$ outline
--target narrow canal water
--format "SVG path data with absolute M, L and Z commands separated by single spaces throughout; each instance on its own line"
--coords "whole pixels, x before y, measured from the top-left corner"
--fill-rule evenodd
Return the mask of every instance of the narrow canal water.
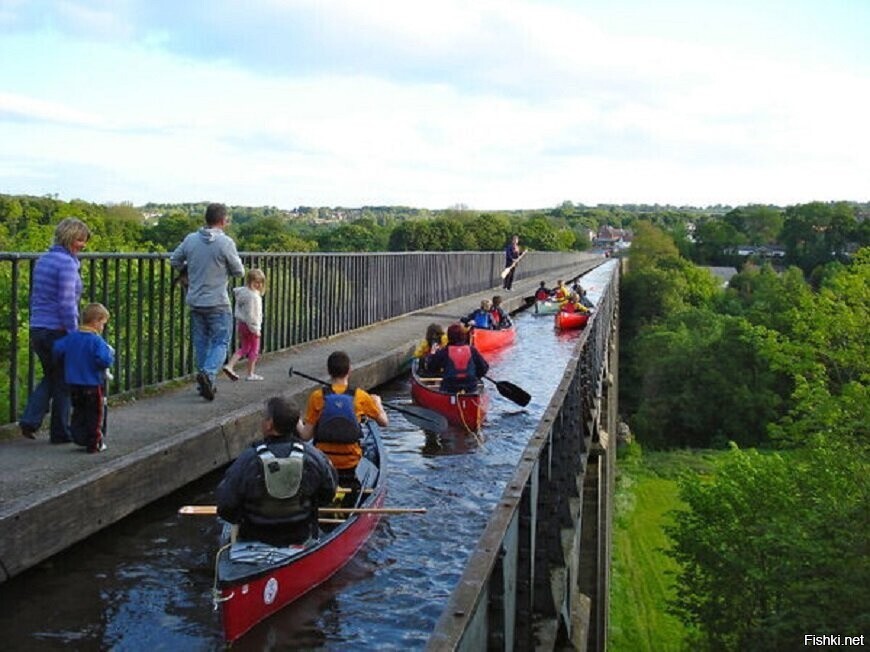
M 490 410 L 480 440 L 458 431 L 430 437 L 392 411 L 390 427 L 383 432 L 389 458 L 389 506 L 426 507 L 427 514 L 385 517 L 366 547 L 334 578 L 249 632 L 233 646 L 233 650 L 406 650 L 423 648 L 525 446 L 560 379 L 579 332 L 555 332 L 552 317 L 536 317 L 528 312 L 517 314 L 518 343 L 503 352 L 490 355 L 492 379 L 510 381 L 526 389 L 534 398 L 522 409 L 492 390 Z M 220 471 L 182 489 L 0 586 L 0 633 L 3 650 L 173 650 L 215 650 L 224 647 L 219 615 L 211 606 L 214 555 L 220 526 L 213 517 L 178 517 L 178 505 L 213 503 L 213 489 L 222 475 Z M 613 262 L 587 273 L 582 282 L 595 302 L 611 276 Z M 375 390 L 386 399 L 399 403 L 409 398 L 409 383 L 404 377 Z

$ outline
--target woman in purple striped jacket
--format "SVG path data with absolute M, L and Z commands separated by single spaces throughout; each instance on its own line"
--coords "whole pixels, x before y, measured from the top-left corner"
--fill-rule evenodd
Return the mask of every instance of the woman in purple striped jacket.
M 46 253 L 38 259 L 33 269 L 30 303 L 30 347 L 41 362 L 43 378 L 30 396 L 19 423 L 23 437 L 34 439 L 50 406 L 51 414 L 49 433 L 52 445 L 70 442 L 70 394 L 64 379 L 63 365 L 54 363 L 52 356 L 53 343 L 67 333 L 78 329 L 79 301 L 83 286 L 80 274 L 80 264 L 77 256 L 85 246 L 91 234 L 89 229 L 80 219 L 68 218 L 61 221 L 55 229 L 54 243 Z

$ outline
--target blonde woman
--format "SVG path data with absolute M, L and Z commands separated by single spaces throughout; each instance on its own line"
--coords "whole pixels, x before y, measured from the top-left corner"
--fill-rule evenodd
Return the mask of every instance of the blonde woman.
M 49 438 L 52 445 L 71 442 L 70 424 L 70 393 L 64 379 L 63 365 L 53 362 L 52 349 L 55 341 L 78 329 L 79 302 L 83 287 L 80 275 L 80 263 L 77 257 L 92 235 L 86 224 L 76 218 L 66 218 L 56 226 L 53 246 L 35 263 L 32 276 L 32 291 L 30 299 L 30 347 L 40 361 L 43 371 L 43 378 L 30 396 L 19 422 L 21 434 L 33 440 L 46 415 L 51 408 Z

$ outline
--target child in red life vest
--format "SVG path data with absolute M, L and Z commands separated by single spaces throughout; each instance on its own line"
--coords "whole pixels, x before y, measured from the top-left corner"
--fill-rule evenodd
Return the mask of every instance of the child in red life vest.
M 545 281 L 541 281 L 539 287 L 536 291 L 534 296 L 536 300 L 541 301 L 545 301 L 550 299 L 552 295 L 552 291 L 547 288 Z
M 468 344 L 466 331 L 461 324 L 456 323 L 449 327 L 447 333 L 448 345 L 434 355 L 429 366 L 433 371 L 442 375 L 441 390 L 452 393 L 465 392 L 477 392 L 480 380 L 489 371 L 489 365 L 476 348 Z
M 512 320 L 505 310 L 501 307 L 502 301 L 502 297 L 499 295 L 495 295 L 492 300 L 492 306 L 490 312 L 491 319 L 496 329 L 504 329 L 512 327 Z

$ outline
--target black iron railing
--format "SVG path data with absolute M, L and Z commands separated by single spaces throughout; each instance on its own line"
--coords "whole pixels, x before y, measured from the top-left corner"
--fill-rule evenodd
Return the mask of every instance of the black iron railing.
M 245 268 L 258 267 L 265 272 L 268 287 L 264 300 L 263 353 L 279 351 L 298 344 L 352 330 L 498 285 L 504 260 L 502 252 L 415 252 L 355 254 L 242 253 Z M 112 315 L 105 336 L 117 353 L 110 394 L 127 393 L 185 377 L 194 372 L 188 320 L 183 287 L 173 282 L 175 275 L 165 253 L 93 253 L 80 255 L 84 289 L 82 302 L 102 302 Z M 41 253 L 0 253 L 0 370 L 0 423 L 15 422 L 41 373 L 36 358 L 29 349 L 29 297 L 33 266 Z M 589 255 L 576 252 L 529 252 L 515 274 L 518 280 L 579 262 Z

